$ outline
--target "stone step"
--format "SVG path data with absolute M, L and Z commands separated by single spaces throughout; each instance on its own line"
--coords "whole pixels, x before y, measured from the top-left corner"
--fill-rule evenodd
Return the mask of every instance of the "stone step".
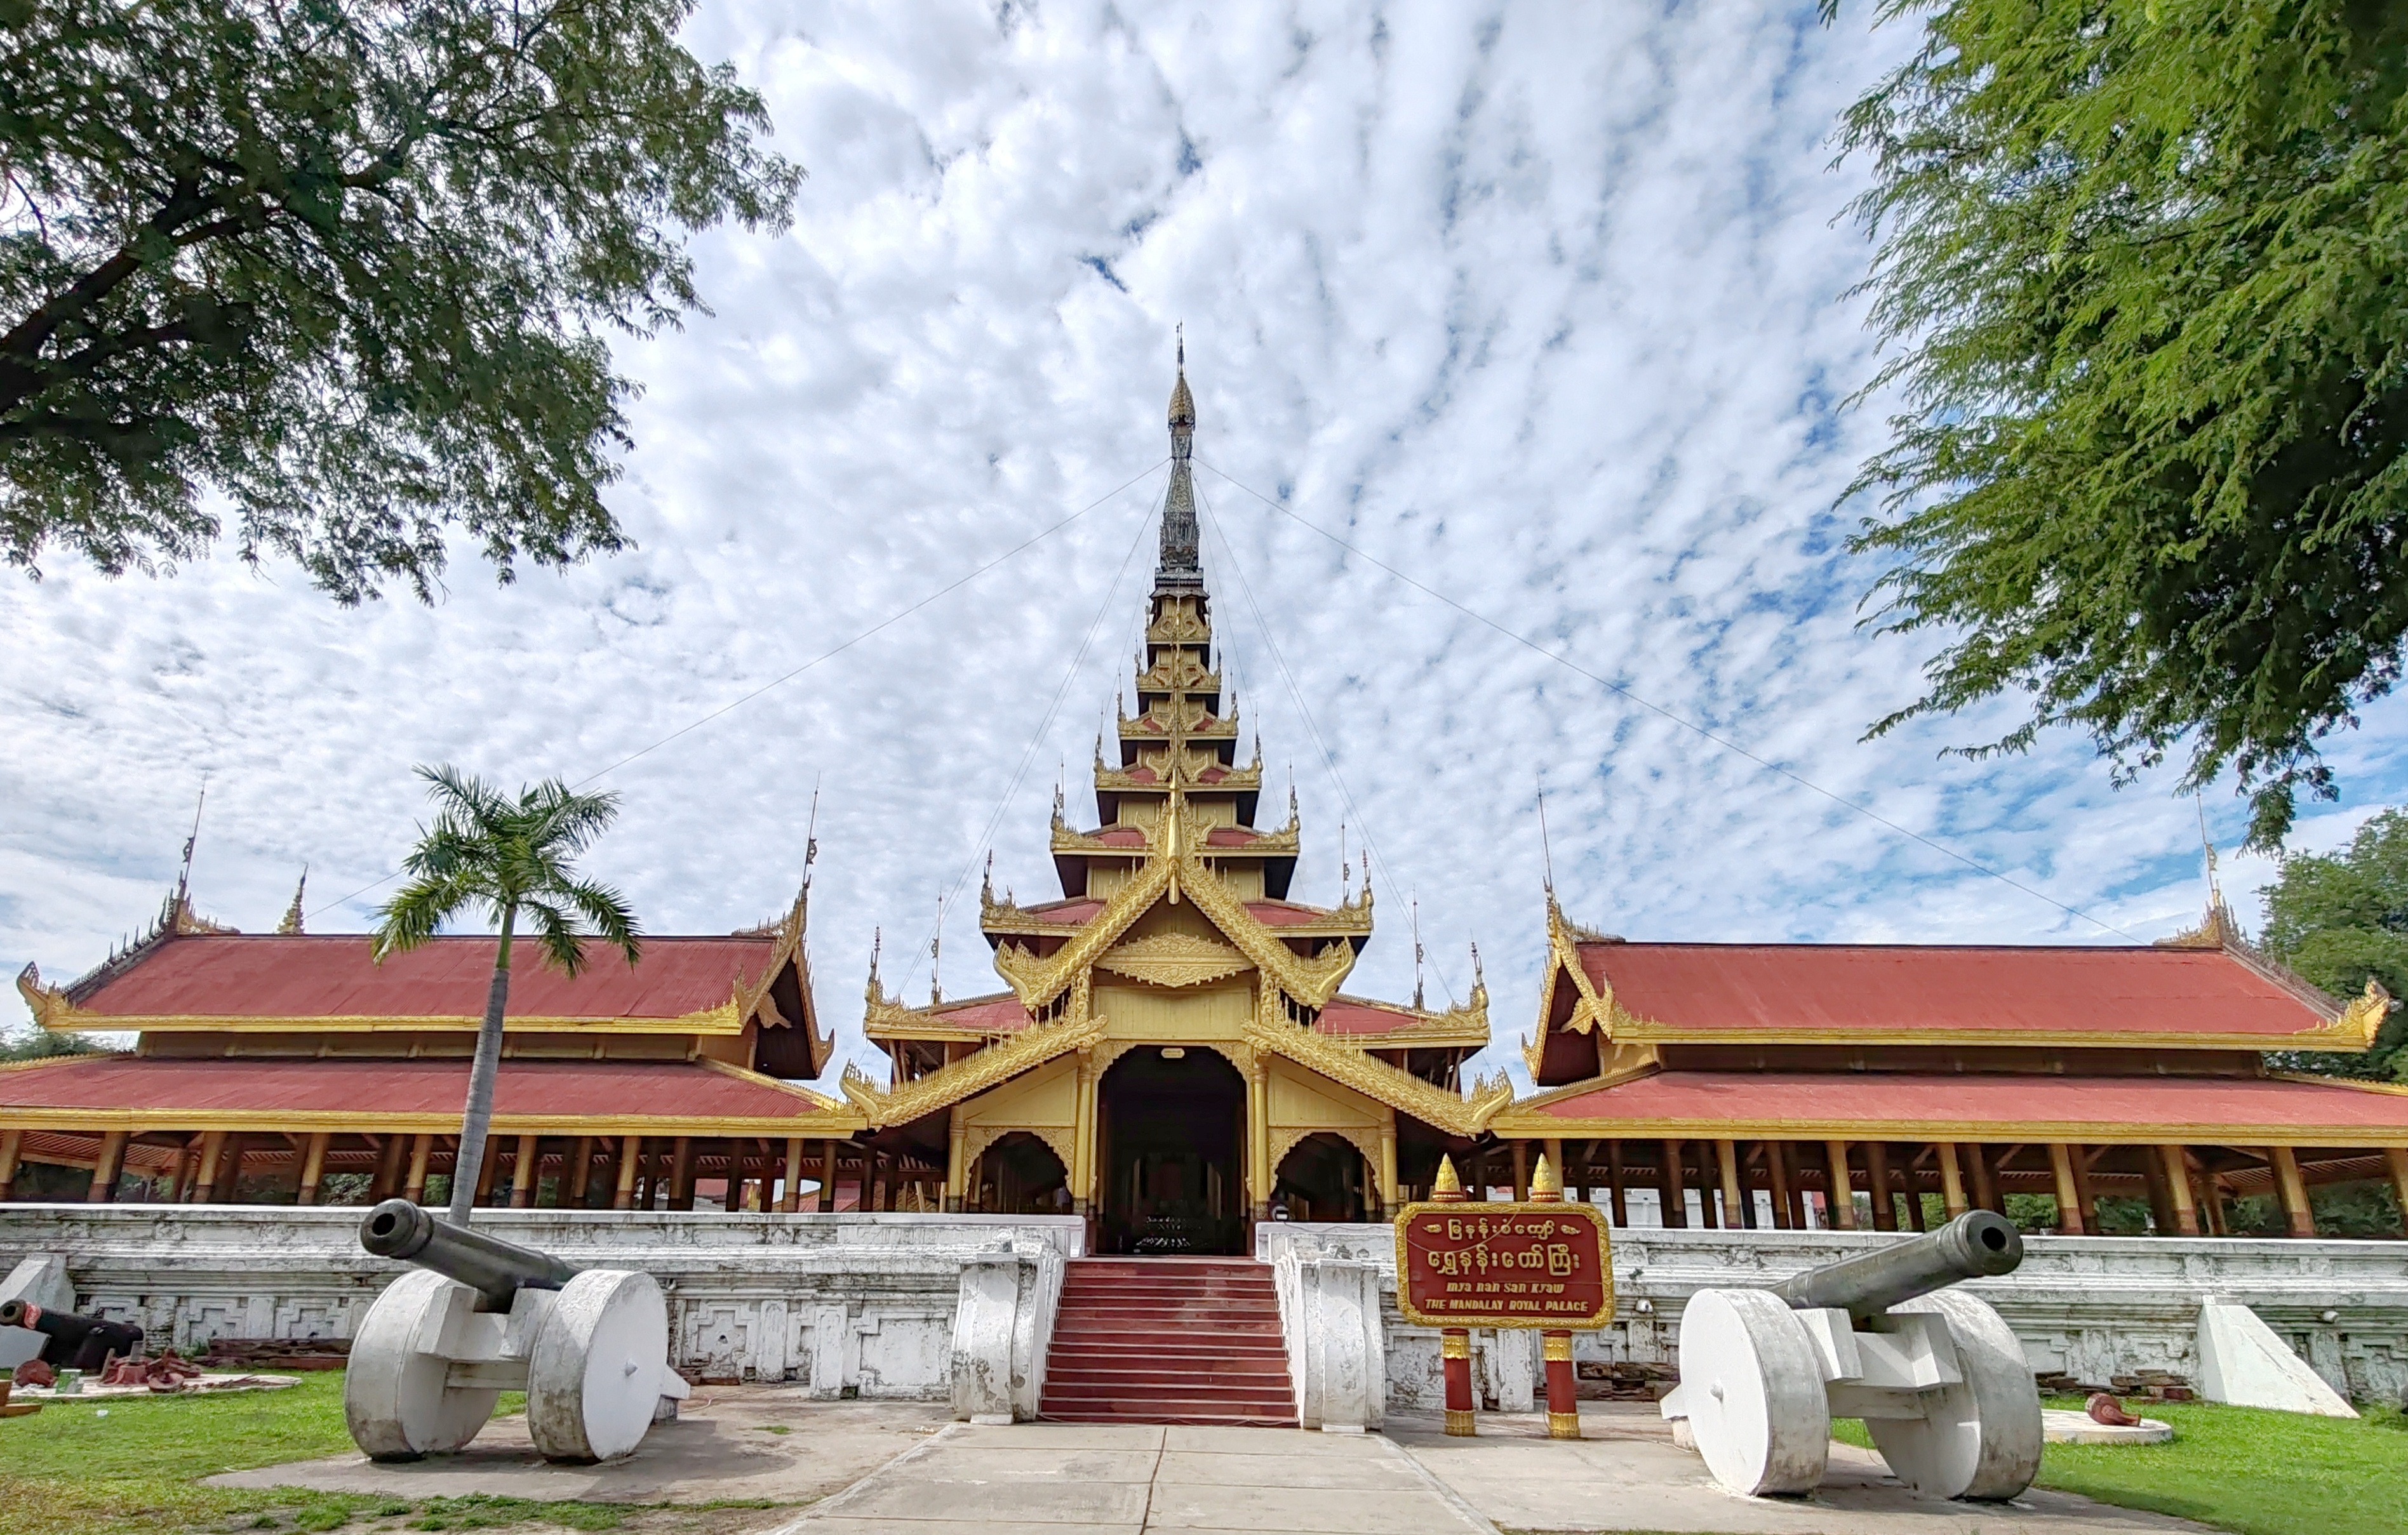
M 1168 1403 L 1164 1404 L 1133 1404 L 1042 1411 L 1039 1416 L 1049 1421 L 1074 1423 L 1151 1422 L 1202 1426 L 1297 1428 L 1299 1423 L 1292 1409 L 1275 1414 L 1268 1411 L 1224 1411 L 1211 1404 Z
M 1292 1394 L 1283 1385 L 1277 1386 L 1187 1380 L 1142 1382 L 1067 1383 L 1057 1387 L 1049 1378 L 1043 1397 L 1045 1405 L 1075 1406 L 1121 1401 L 1194 1401 L 1275 1409 L 1289 1400 Z
M 1048 1352 L 1051 1359 L 1082 1362 L 1091 1359 L 1135 1357 L 1168 1362 L 1229 1358 L 1255 1358 L 1284 1362 L 1287 1357 L 1284 1342 L 1274 1337 L 1240 1342 L 1210 1343 L 1182 1339 L 1150 1339 L 1136 1334 L 1130 1339 L 1100 1339 L 1094 1337 L 1056 1338 Z
M 1173 1364 L 1142 1362 L 1125 1358 L 1111 1362 L 1088 1360 L 1059 1362 L 1049 1359 L 1045 1377 L 1049 1387 L 1055 1384 L 1144 1384 L 1174 1378 L 1184 1381 L 1229 1382 L 1268 1380 L 1284 1388 L 1289 1379 L 1284 1360 L 1240 1359 Z

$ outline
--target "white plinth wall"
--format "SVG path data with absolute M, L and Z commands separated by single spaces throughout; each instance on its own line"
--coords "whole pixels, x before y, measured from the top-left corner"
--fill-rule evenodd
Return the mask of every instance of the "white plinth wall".
M 1083 1252 L 1083 1223 L 1071 1216 L 690 1213 L 480 1210 L 476 1228 L 583 1267 L 624 1267 L 649 1272 L 666 1293 L 673 1329 L 671 1362 L 713 1378 L 802 1382 L 817 1396 L 944 1400 L 953 1394 L 957 1359 L 1033 1408 L 1053 1319 L 1049 1295 L 1058 1296 L 1060 1262 Z M 61 1255 L 85 1311 L 143 1325 L 153 1346 L 193 1351 L 214 1338 L 350 1338 L 373 1297 L 404 1269 L 364 1253 L 356 1238 L 362 1209 L 0 1203 L 0 1272 L 34 1253 Z M 1015 1278 L 1011 1298 L 984 1306 L 965 1340 L 956 1328 L 971 1262 L 1003 1263 Z M 1000 1366 L 978 1353 L 1002 1348 Z
M 1996 1307 L 2016 1334 L 2034 1371 L 2099 1385 L 2150 1370 L 2200 1381 L 2199 1329 L 2202 1303 L 2219 1297 L 2248 1307 L 2334 1390 L 2352 1399 L 2399 1402 L 2408 1391 L 2408 1242 L 2027 1236 L 2025 1261 L 2014 1274 L 1965 1286 Z M 1898 1239 L 1875 1233 L 1624 1229 L 1612 1233 L 1617 1311 L 1612 1326 L 1575 1336 L 1575 1361 L 1676 1365 L 1679 1315 L 1696 1289 L 1760 1286 Z M 1257 1256 L 1286 1271 L 1331 1261 L 1376 1268 L 1383 1295 L 1388 1407 L 1437 1410 L 1444 1405 L 1438 1333 L 1406 1325 L 1396 1306 L 1394 1238 L 1388 1226 L 1273 1223 L 1257 1227 Z M 1504 1411 L 1530 1411 L 1539 1376 L 1536 1333 L 1473 1332 L 1474 1388 Z M 1306 1350 L 1292 1337 L 1291 1357 Z

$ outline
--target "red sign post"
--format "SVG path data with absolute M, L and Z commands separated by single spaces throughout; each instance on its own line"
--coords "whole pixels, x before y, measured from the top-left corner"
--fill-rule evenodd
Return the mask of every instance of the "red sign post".
M 1606 1220 L 1592 1205 L 1562 1202 L 1553 1172 L 1542 1158 L 1529 1203 L 1469 1203 L 1453 1190 L 1452 1166 L 1442 1169 L 1438 1200 L 1407 1205 L 1396 1222 L 1399 1309 L 1408 1321 L 1440 1329 L 1448 1389 L 1448 1432 L 1470 1433 L 1469 1328 L 1536 1329 L 1545 1335 L 1550 1431 L 1557 1437 L 1579 1437 L 1569 1334 L 1609 1325 L 1615 1310 Z

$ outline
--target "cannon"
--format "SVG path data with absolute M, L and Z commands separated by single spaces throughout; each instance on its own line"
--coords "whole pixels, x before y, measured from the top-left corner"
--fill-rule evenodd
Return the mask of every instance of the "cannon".
M 408 1460 L 461 1448 L 484 1427 L 503 1389 L 524 1390 L 529 1435 L 546 1459 L 579 1464 L 632 1453 L 653 1422 L 669 1418 L 689 1388 L 669 1365 L 666 1300 L 651 1276 L 635 1271 L 574 1268 L 551 1256 L 441 1219 L 398 1198 L 375 1206 L 363 1220 L 359 1237 L 366 1251 L 415 1266 L 387 1287 L 369 1309 L 353 1340 L 345 1384 L 346 1420 L 356 1444 L 374 1460 Z
M 43 1336 L 42 1347 L 33 1357 L 54 1368 L 70 1368 L 91 1372 L 102 1372 L 110 1357 L 132 1358 L 142 1353 L 145 1333 L 140 1327 L 40 1306 L 23 1299 L 0 1300 L 0 1327 L 24 1328 Z
M 1832 1418 L 1860 1418 L 1894 1475 L 1928 1497 L 2003 1499 L 2021 1494 L 2038 1471 L 2043 1440 L 2037 1384 L 2017 1339 L 1989 1304 L 1947 1287 L 1963 1279 L 2012 1272 L 2023 1258 L 2020 1235 L 2002 1215 L 1977 1209 L 1929 1233 L 1800 1273 L 1770 1289 L 1708 1288 L 1692 1295 L 1679 1323 L 1680 1383 L 1660 1408 L 1725 1488 L 1744 1495 L 1798 1494 L 1817 1486 L 1825 1475 Z

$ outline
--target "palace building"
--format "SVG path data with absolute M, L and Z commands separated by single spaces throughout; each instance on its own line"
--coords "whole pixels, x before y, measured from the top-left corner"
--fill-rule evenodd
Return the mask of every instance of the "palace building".
M 886 1082 L 848 1067 L 834 1096 L 810 1089 L 832 1054 L 812 1005 L 802 895 L 781 920 L 730 936 L 649 938 L 638 967 L 606 956 L 575 979 L 529 967 L 514 985 L 483 1201 L 516 1204 L 1081 1214 L 1099 1253 L 1244 1253 L 1258 1220 L 1378 1221 L 1426 1190 L 1449 1155 L 1480 1198 L 1522 1194 L 1541 1150 L 1578 1196 L 1672 1225 L 1922 1228 L 1942 1214 L 2041 1195 L 2065 1231 L 2224 1232 L 2248 1211 L 2278 1211 L 2272 1230 L 2312 1234 L 2315 1187 L 2387 1184 L 2408 1209 L 2408 1091 L 2267 1068 L 2268 1055 L 2364 1052 L 2394 1003 L 2375 987 L 2344 1003 L 2251 951 L 2218 901 L 2197 933 L 2131 947 L 1628 943 L 1575 926 L 1546 898 L 1549 968 L 1526 1061 L 1539 1093 L 1517 1102 L 1505 1080 L 1466 1081 L 1466 1059 L 1491 1042 L 1484 985 L 1447 1011 L 1357 997 L 1342 988 L 1374 926 L 1369 881 L 1327 908 L 1290 899 L 1300 832 L 1292 792 L 1283 825 L 1265 827 L 1260 751 L 1240 760 L 1240 725 L 1221 681 L 1190 472 L 1195 410 L 1182 367 L 1168 416 L 1173 454 L 1134 700 L 1094 767 L 1094 817 L 1073 824 L 1057 794 L 1050 840 L 1060 897 L 1025 905 L 987 885 L 981 914 L 1000 988 L 915 1007 L 887 997 L 872 958 L 863 1030 L 892 1064 Z M 30 965 L 18 985 L 43 1028 L 136 1033 L 136 1050 L 0 1069 L 0 1197 L 28 1197 L 21 1164 L 108 1198 L 317 1200 L 422 1195 L 449 1168 L 494 940 L 452 937 L 375 965 L 366 937 L 298 932 L 247 937 L 198 919 L 180 888 L 150 935 L 70 986 L 49 988 Z

